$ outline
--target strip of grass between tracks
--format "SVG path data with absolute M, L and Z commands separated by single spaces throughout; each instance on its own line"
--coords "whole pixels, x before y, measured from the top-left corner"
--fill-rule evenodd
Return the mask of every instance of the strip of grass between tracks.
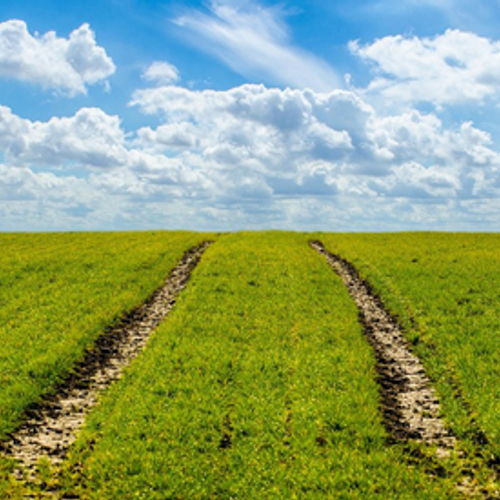
M 366 499 L 422 499 L 455 498 L 447 480 L 429 476 L 418 467 L 406 464 L 401 446 L 389 446 L 380 413 L 373 353 L 362 333 L 356 309 L 339 278 L 335 276 L 323 258 L 310 250 L 304 235 L 276 233 L 226 235 L 209 248 L 168 320 L 159 327 L 149 346 L 91 414 L 86 428 L 72 451 L 59 487 L 84 499 L 209 499 L 333 498 Z

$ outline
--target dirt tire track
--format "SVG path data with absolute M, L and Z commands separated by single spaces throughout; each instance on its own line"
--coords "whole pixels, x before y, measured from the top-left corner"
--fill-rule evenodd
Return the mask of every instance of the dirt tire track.
M 374 349 L 377 357 L 377 369 L 383 402 L 383 412 L 387 428 L 396 439 L 405 441 L 409 439 L 435 446 L 437 456 L 448 456 L 451 450 L 455 447 L 456 441 L 449 431 L 440 417 L 440 405 L 420 360 L 413 354 L 396 321 L 384 308 L 380 300 L 371 293 L 370 288 L 360 277 L 357 271 L 351 264 L 327 251 L 320 241 L 311 241 L 310 246 L 324 256 L 329 264 L 342 279 L 359 310 L 365 333 Z
M 34 480 L 37 460 L 47 456 L 52 464 L 58 464 L 63 460 L 69 447 L 75 439 L 88 413 L 97 402 L 102 391 L 122 376 L 123 371 L 145 346 L 152 332 L 171 310 L 178 294 L 185 286 L 202 255 L 211 242 L 205 242 L 187 251 L 161 287 L 143 304 L 131 312 L 114 327 L 101 335 L 70 376 L 55 389 L 54 395 L 31 407 L 26 413 L 27 418 L 17 431 L 11 435 L 11 440 L 1 445 L 5 454 L 19 460 L 16 475 L 19 479 Z

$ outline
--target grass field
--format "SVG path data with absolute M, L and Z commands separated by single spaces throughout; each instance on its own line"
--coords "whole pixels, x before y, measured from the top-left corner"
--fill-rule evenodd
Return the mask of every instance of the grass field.
M 492 453 L 500 458 L 500 366 L 498 359 L 500 348 L 500 235 L 489 234 L 402 233 L 404 234 L 340 235 L 320 235 L 328 248 L 351 261 L 372 285 L 390 309 L 399 316 L 416 351 L 424 361 L 430 375 L 434 378 L 444 406 L 445 417 L 455 432 L 474 453 L 482 454 L 486 460 L 492 460 Z M 491 444 L 486 445 L 483 433 Z
M 334 498 L 413 499 L 454 498 L 445 480 L 434 480 L 419 469 L 405 464 L 401 447 L 388 445 L 379 410 L 373 355 L 362 334 L 355 307 L 341 283 L 321 257 L 310 250 L 303 235 L 272 233 L 223 236 L 208 250 L 172 315 L 158 330 L 148 348 L 93 414 L 67 466 L 66 487 L 83 498 L 206 499 Z
M 185 250 L 204 239 L 201 235 L 187 232 L 170 233 L 162 232 L 150 233 L 48 234 L 0 235 L 0 366 L 0 438 L 4 439 L 16 426 L 25 408 L 51 389 L 67 373 L 105 327 L 113 323 L 124 312 L 139 304 L 158 287 Z
M 320 238 L 328 249 L 352 261 L 393 312 L 399 316 L 416 353 L 421 357 L 442 398 L 444 415 L 472 459 L 467 462 L 483 482 L 487 462 L 500 450 L 496 354 L 500 352 L 498 300 L 500 296 L 500 236 L 445 234 L 308 234 L 269 232 L 228 234 L 215 237 L 169 316 L 153 335 L 145 351 L 129 366 L 123 379 L 108 390 L 91 414 L 59 477 L 44 471 L 46 482 L 82 499 L 284 499 L 437 499 L 462 498 L 455 488 L 465 461 L 452 458 L 443 467 L 435 467 L 420 447 L 393 443 L 383 426 L 373 351 L 363 335 L 356 307 L 337 275 L 307 243 L 310 238 Z M 21 417 L 24 408 L 55 386 L 102 331 L 156 290 L 186 249 L 210 237 L 206 234 L 157 232 L 147 233 L 0 235 L 0 438 L 5 439 Z M 6 479 L 12 463 L 0 458 L 0 498 L 22 498 L 24 487 Z

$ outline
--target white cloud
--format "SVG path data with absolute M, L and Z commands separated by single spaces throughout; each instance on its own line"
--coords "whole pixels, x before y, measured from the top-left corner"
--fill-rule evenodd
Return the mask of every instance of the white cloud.
M 42 205 L 46 218 L 59 216 L 70 227 L 150 227 L 157 226 L 226 229 L 267 226 L 312 229 L 373 229 L 436 228 L 455 219 L 454 229 L 475 228 L 477 210 L 500 195 L 500 153 L 493 148 L 491 137 L 468 121 L 453 129 L 447 129 L 436 115 L 410 111 L 383 117 L 353 92 L 338 90 L 321 94 L 310 90 L 270 89 L 262 85 L 246 85 L 226 91 L 197 91 L 171 86 L 143 89 L 134 94 L 133 104 L 144 112 L 157 114 L 163 122 L 157 127 L 145 127 L 126 135 L 118 118 L 95 108 L 83 108 L 71 117 L 35 122 L 18 117 L 8 108 L 0 106 L 0 150 L 5 158 L 0 172 L 0 214 L 15 220 L 14 207 Z M 493 200 L 485 214 L 497 209 Z
M 46 122 L 33 122 L 20 118 L 13 114 L 9 108 L 0 105 L 0 146 L 6 158 L 12 163 L 35 164 L 55 167 L 67 164 L 72 164 L 78 166 L 106 168 L 124 164 L 127 153 L 124 146 L 124 136 L 118 117 L 108 115 L 98 108 L 82 108 L 71 118 L 61 118 L 55 117 Z
M 89 201 L 90 197 L 85 194 L 84 188 L 86 181 L 72 176 L 66 177 L 60 177 L 50 172 L 35 172 L 31 169 L 27 167 L 16 167 L 0 164 L 0 200 L 7 200 L 15 201 L 26 200 L 52 200 L 60 203 L 71 202 L 79 199 L 82 201 Z
M 154 82 L 160 85 L 166 85 L 170 84 L 175 83 L 180 79 L 179 73 L 176 67 L 169 63 L 165 61 L 156 61 L 151 64 L 143 74 L 143 79 Z
M 49 32 L 41 36 L 33 36 L 29 33 L 25 22 L 20 20 L 10 20 L 0 24 L 0 76 L 16 79 L 39 85 L 47 89 L 55 89 L 70 96 L 85 93 L 87 85 L 91 85 L 104 81 L 115 72 L 115 67 L 111 58 L 106 54 L 105 50 L 97 45 L 94 34 L 87 23 L 70 33 L 69 39 L 58 38 L 54 32 Z
M 154 130 L 149 127 L 145 127 L 138 130 L 137 134 L 139 143 L 143 148 L 161 152 L 167 149 L 191 149 L 195 147 L 199 140 L 197 127 L 188 122 L 165 124 L 158 127 Z
M 220 164 L 234 164 L 237 159 L 252 160 L 254 170 L 258 162 L 262 171 L 273 170 L 287 171 L 294 167 L 289 158 L 306 156 L 339 160 L 360 154 L 371 155 L 369 145 L 364 145 L 359 135 L 365 133 L 363 129 L 372 110 L 354 95 L 345 91 L 335 91 L 330 94 L 317 94 L 309 90 L 269 89 L 261 85 L 246 85 L 227 91 L 196 91 L 175 87 L 162 87 L 135 92 L 132 103 L 140 107 L 144 112 L 164 114 L 168 124 L 160 126 L 155 132 L 148 128 L 140 130 L 138 134 L 145 147 L 151 147 L 151 141 L 156 140 L 156 145 L 168 150 L 175 132 L 178 140 L 181 131 L 183 144 L 190 144 L 191 148 Z M 165 131 L 168 138 L 165 142 Z
M 174 21 L 183 29 L 186 39 L 201 49 L 221 60 L 235 71 L 250 79 L 299 88 L 307 87 L 317 91 L 327 91 L 340 87 L 340 81 L 336 73 L 328 64 L 312 54 L 292 45 L 287 28 L 281 20 L 282 14 L 277 8 L 266 8 L 253 1 L 213 0 L 210 4 L 210 15 L 195 10 L 191 10 Z
M 371 44 L 362 46 L 356 42 L 350 43 L 350 48 L 353 53 L 363 59 L 374 64 L 375 70 L 379 75 L 366 90 L 369 95 L 381 95 L 387 102 L 393 101 L 407 103 L 429 102 L 435 105 L 450 105 L 467 102 L 481 102 L 490 97 L 497 98 L 500 94 L 500 42 L 487 39 L 478 35 L 457 30 L 447 30 L 444 34 L 429 38 L 390 36 L 378 40 Z
M 469 200 L 499 193 L 500 154 L 492 146 L 491 136 L 466 122 L 456 129 L 447 129 L 436 115 L 413 111 L 387 116 L 379 116 L 376 111 L 353 93 L 339 90 L 324 94 L 307 90 L 269 89 L 261 85 L 245 85 L 228 91 L 195 91 L 174 87 L 144 89 L 135 93 L 132 103 L 148 114 L 158 113 L 167 123 L 155 129 L 142 129 L 138 132 L 137 145 L 159 152 L 173 151 L 178 140 L 172 140 L 181 133 L 183 148 L 179 148 L 178 158 L 214 181 L 219 192 L 224 191 L 225 203 L 231 196 L 235 201 L 242 194 L 235 188 L 244 184 L 246 192 L 258 198 L 248 187 L 250 182 L 260 187 L 258 192 L 274 207 L 277 199 L 309 196 L 344 200 L 347 212 L 363 199 L 406 199 L 416 203 L 447 203 L 451 200 Z

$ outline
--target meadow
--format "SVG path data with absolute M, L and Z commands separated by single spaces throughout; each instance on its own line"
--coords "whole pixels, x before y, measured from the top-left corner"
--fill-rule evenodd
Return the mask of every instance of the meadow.
M 366 234 L 320 235 L 329 250 L 352 262 L 403 326 L 414 350 L 424 362 L 427 372 L 433 379 L 443 405 L 444 418 L 470 455 L 481 457 L 495 469 L 500 463 L 500 367 L 498 360 L 500 349 L 500 234 L 486 234 L 397 233 L 393 234 Z
M 5 440 L 20 422 L 24 411 L 44 394 L 49 393 L 70 371 L 105 328 L 111 325 L 126 312 L 143 302 L 160 284 L 185 251 L 205 238 L 198 234 L 183 232 L 173 233 L 136 233 L 41 234 L 0 234 L 0 367 L 0 439 Z M 5 470 L 10 469 L 3 459 L 0 466 L 4 471 L 0 476 L 5 481 Z
M 84 498 L 184 498 L 194 499 L 217 498 L 267 499 L 296 498 L 453 498 L 451 487 L 445 480 L 430 478 L 424 471 L 405 463 L 402 446 L 389 446 L 380 415 L 373 355 L 357 320 L 357 311 L 342 284 L 320 256 L 310 250 L 303 235 L 272 233 L 221 236 L 207 251 L 171 316 L 158 330 L 145 352 L 96 409 L 68 461 L 64 486 L 69 493 Z
M 386 235 L 309 234 L 274 232 L 217 235 L 161 232 L 45 235 L 0 235 L 3 252 L 0 261 L 0 373 L 6 383 L 0 387 L 0 429 L 5 440 L 22 417 L 23 410 L 56 385 L 100 334 L 158 287 L 186 249 L 209 238 L 215 241 L 206 252 L 170 314 L 156 330 L 142 354 L 128 367 L 123 378 L 103 394 L 60 470 L 44 471 L 43 485 L 23 485 L 6 479 L 13 463 L 1 459 L 0 497 L 19 498 L 34 488 L 42 498 L 43 488 L 55 488 L 67 498 L 98 499 L 232 499 L 338 499 L 451 499 L 465 496 L 457 488 L 465 461 L 454 457 L 438 465 L 424 446 L 394 441 L 384 427 L 374 354 L 362 330 L 357 309 L 342 283 L 323 258 L 308 246 L 309 239 L 321 239 L 329 250 L 353 262 L 393 314 L 398 316 L 415 352 L 422 358 L 442 400 L 444 418 L 459 439 L 478 483 L 484 482 L 484 467 L 491 472 L 498 447 L 495 380 L 499 314 L 496 310 L 500 237 L 489 235 L 400 234 Z

